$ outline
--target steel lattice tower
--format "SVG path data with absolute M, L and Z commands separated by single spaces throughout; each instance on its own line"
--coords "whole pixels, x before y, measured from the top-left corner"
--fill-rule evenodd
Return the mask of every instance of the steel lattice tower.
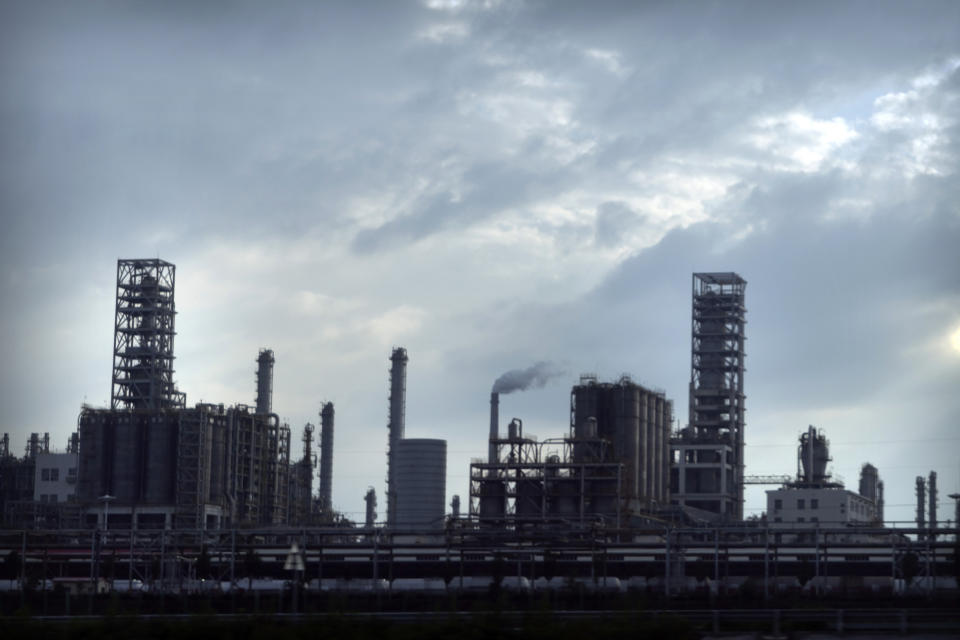
M 117 264 L 117 276 L 111 408 L 154 409 L 185 406 L 185 395 L 177 391 L 173 379 L 175 306 L 174 301 L 175 265 L 159 259 L 120 259 Z
M 689 425 L 672 444 L 676 458 L 677 503 L 717 514 L 726 519 L 741 520 L 743 516 L 744 436 L 744 376 L 745 312 L 744 298 L 746 281 L 735 273 L 693 273 L 691 373 L 689 396 Z

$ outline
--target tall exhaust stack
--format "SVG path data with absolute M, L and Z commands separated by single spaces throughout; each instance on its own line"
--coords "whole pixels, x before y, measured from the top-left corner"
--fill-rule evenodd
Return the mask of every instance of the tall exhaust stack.
M 497 447 L 494 441 L 498 438 L 499 433 L 498 429 L 499 417 L 499 393 L 495 391 L 491 393 L 490 402 L 490 419 L 489 434 L 488 457 L 488 463 L 493 464 L 497 463 Z
M 925 484 L 923 476 L 917 476 L 915 481 L 916 487 L 917 508 L 916 509 L 916 524 L 918 529 L 924 529 L 925 527 L 925 492 Z
M 332 402 L 322 404 L 320 415 L 321 419 L 321 432 L 320 481 L 320 490 L 321 511 L 326 514 L 332 509 L 332 481 L 334 434 L 334 406 Z
M 396 520 L 397 497 L 396 492 L 396 474 L 395 453 L 401 440 L 405 437 L 405 400 L 407 353 L 405 348 L 399 347 L 394 349 L 391 356 L 389 412 L 388 432 L 389 432 L 387 487 L 387 525 L 393 525 Z
M 275 360 L 273 351 L 269 349 L 262 349 L 258 355 L 256 411 L 259 414 L 268 414 L 272 413 L 272 384 L 273 368 Z
M 938 498 L 937 481 L 937 474 L 934 470 L 929 473 L 928 486 L 928 526 L 932 532 L 937 528 L 937 502 Z

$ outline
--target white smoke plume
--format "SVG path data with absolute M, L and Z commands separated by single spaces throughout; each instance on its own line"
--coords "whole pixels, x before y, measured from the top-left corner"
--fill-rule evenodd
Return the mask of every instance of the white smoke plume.
M 527 368 L 510 370 L 500 376 L 493 385 L 492 392 L 502 394 L 507 394 L 532 388 L 541 388 L 552 378 L 562 375 L 564 371 L 552 362 L 541 361 Z

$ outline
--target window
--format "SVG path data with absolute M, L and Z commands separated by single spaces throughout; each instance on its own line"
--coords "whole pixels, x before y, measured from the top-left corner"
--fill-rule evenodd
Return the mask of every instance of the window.
M 58 481 L 59 479 L 59 468 L 51 468 L 53 469 L 49 469 L 50 475 L 49 480 L 52 481 Z
M 774 502 L 774 510 L 778 510 L 782 509 L 782 499 L 775 499 Z
M 813 509 L 818 509 L 818 499 L 814 498 L 810 500 L 810 508 Z
M 50 471 L 52 470 L 44 468 L 46 469 L 42 469 L 41 474 L 41 480 L 44 481 L 49 481 L 50 479 Z
M 818 517 L 813 516 L 815 517 L 811 517 L 811 522 L 818 523 L 819 521 Z
M 803 517 L 799 517 L 797 520 L 798 523 L 803 523 L 805 522 L 805 518 Z
M 45 494 L 41 494 L 40 497 L 40 502 L 42 503 L 46 503 L 47 501 L 47 497 L 49 497 Z
M 781 517 L 775 517 L 774 520 L 775 523 L 781 523 L 782 521 Z
M 797 502 L 797 509 L 800 510 L 804 510 L 805 508 L 805 499 L 798 499 Z
M 57 501 L 57 495 L 55 494 L 50 494 L 49 497 L 48 501 L 51 503 L 56 503 Z

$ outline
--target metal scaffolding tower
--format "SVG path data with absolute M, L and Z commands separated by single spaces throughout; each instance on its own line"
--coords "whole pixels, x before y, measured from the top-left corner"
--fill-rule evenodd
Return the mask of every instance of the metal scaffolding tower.
M 716 514 L 724 519 L 741 520 L 743 516 L 744 457 L 744 401 L 743 378 L 744 374 L 745 312 L 744 297 L 746 281 L 735 273 L 693 273 L 692 309 L 691 376 L 689 399 L 689 425 L 673 443 L 673 448 L 679 452 L 676 503 Z
M 185 394 L 177 392 L 173 379 L 175 305 L 174 300 L 175 265 L 159 259 L 120 259 L 117 264 L 116 304 L 111 403 L 111 409 L 155 409 L 185 406 Z

